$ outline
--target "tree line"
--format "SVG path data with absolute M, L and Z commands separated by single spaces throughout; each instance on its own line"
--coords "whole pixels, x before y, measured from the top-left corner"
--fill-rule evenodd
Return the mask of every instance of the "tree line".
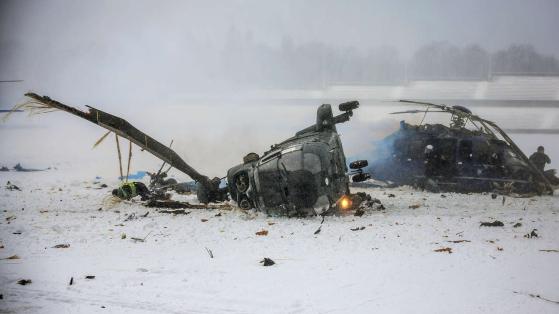
M 275 47 L 254 41 L 250 36 L 242 36 L 237 31 L 229 35 L 218 58 L 214 70 L 219 71 L 222 78 L 241 86 L 264 88 L 319 88 L 334 84 L 399 84 L 411 80 L 485 80 L 499 74 L 544 74 L 559 74 L 559 60 L 554 56 L 540 53 L 533 46 L 526 44 L 515 44 L 495 52 L 490 52 L 478 45 L 469 45 L 460 47 L 445 41 L 430 43 L 419 48 L 408 59 L 402 58 L 397 49 L 390 47 L 383 47 L 362 51 L 352 47 L 341 48 L 319 42 L 311 43 L 295 44 L 290 38 L 285 38 L 280 45 Z

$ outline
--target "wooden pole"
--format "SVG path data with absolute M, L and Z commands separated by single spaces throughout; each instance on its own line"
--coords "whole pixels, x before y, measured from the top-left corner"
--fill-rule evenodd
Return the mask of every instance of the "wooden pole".
M 123 171 L 122 167 L 121 154 L 119 142 L 119 138 L 117 134 L 115 132 L 115 140 L 116 140 L 119 163 L 120 175 L 122 181 L 123 175 Z
M 132 143 L 133 142 L 129 141 L 129 151 L 128 162 L 127 169 L 126 182 L 128 182 L 128 180 L 130 169 L 132 154 Z

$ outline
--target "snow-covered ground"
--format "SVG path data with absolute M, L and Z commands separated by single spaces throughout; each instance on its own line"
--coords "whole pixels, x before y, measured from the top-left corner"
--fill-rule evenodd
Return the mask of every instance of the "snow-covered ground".
M 109 188 L 97 189 L 99 184 L 60 169 L 33 173 L 0 172 L 0 259 L 15 255 L 20 258 L 0 260 L 0 312 L 15 313 L 223 313 L 559 313 L 559 305 L 548 300 L 559 301 L 559 252 L 541 250 L 559 250 L 559 196 L 526 198 L 493 198 L 489 195 L 433 194 L 407 189 L 370 189 L 364 190 L 382 201 L 387 210 L 367 212 L 364 216 L 326 217 L 319 234 L 315 234 L 321 223 L 320 217 L 297 219 L 244 213 L 239 210 L 193 210 L 187 215 L 164 214 L 130 201 L 112 206 L 107 200 Z M 501 220 L 505 227 L 480 227 L 480 222 Z M 277 263 L 266 268 L 259 262 L 266 256 Z M 20 187 L 21 191 L 5 190 L 7 180 Z M 32 279 L 32 284 L 18 285 L 19 279 Z M 539 238 L 525 238 L 535 228 Z M 52 248 L 59 244 L 70 244 L 69 248 Z M 433 251 L 451 247 L 452 253 Z M 111 187 L 118 182 L 100 179 Z M 265 236 L 255 235 L 263 229 L 270 232 Z M 133 212 L 138 219 L 124 221 Z M 145 238 L 145 242 L 133 241 L 132 237 Z M 84 279 L 91 274 L 95 279 Z

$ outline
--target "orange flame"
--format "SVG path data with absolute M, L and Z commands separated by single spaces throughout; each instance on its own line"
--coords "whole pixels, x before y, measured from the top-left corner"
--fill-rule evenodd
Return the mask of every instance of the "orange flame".
M 338 207 L 343 210 L 347 210 L 351 208 L 352 204 L 352 202 L 351 198 L 346 195 L 343 195 L 338 201 Z

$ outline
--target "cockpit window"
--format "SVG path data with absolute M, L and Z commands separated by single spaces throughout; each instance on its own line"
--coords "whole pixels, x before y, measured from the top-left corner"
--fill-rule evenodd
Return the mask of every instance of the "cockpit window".
M 280 162 L 285 169 L 285 170 L 290 172 L 293 171 L 301 170 L 303 167 L 303 160 L 302 156 L 303 154 L 301 150 L 297 151 L 291 152 L 284 154 L 282 154 Z
M 309 171 L 313 174 L 316 174 L 320 172 L 322 167 L 321 166 L 321 161 L 318 155 L 311 153 L 305 153 L 303 159 L 304 168 L 308 171 Z

